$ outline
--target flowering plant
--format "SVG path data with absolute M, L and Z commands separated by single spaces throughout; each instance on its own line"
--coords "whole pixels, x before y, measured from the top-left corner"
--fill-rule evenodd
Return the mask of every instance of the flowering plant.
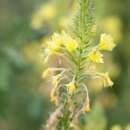
M 50 93 L 50 98 L 55 104 L 57 108 L 53 114 L 50 117 L 47 123 L 46 129 L 51 130 L 68 130 L 72 128 L 76 129 L 76 125 L 79 117 L 82 113 L 90 112 L 90 107 L 88 87 L 87 88 L 86 82 L 91 78 L 99 78 L 102 80 L 103 86 L 111 86 L 114 84 L 109 77 L 108 73 L 100 73 L 92 69 L 91 66 L 100 63 L 104 63 L 102 51 L 112 51 L 115 46 L 113 39 L 110 35 L 106 34 L 101 34 L 98 44 L 95 44 L 95 36 L 96 32 L 92 30 L 95 25 L 95 22 L 93 16 L 93 3 L 89 0 L 79 0 L 79 8 L 76 16 L 70 30 L 68 31 L 63 31 L 60 33 L 54 33 L 48 41 L 44 45 L 44 54 L 45 58 L 44 60 L 45 64 L 49 63 L 49 59 L 53 56 L 57 57 L 58 64 L 55 64 L 59 67 L 48 67 L 43 73 L 42 77 L 51 79 L 52 89 Z M 63 60 L 67 64 L 63 66 Z M 49 75 L 52 74 L 52 76 Z

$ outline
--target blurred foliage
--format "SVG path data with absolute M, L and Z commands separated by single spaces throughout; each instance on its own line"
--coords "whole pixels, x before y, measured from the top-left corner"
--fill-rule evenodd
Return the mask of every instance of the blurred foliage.
M 104 111 L 100 103 L 96 103 L 92 108 L 91 112 L 86 115 L 82 115 L 80 118 L 80 123 L 81 121 L 80 126 L 79 124 L 81 130 L 91 130 L 89 129 L 93 130 L 97 129 L 98 130 L 105 130 L 106 128 L 107 122 Z
M 119 42 L 119 45 L 116 50 L 113 58 L 116 63 L 117 63 L 121 70 L 119 75 L 115 80 L 115 85 L 113 88 L 114 92 L 118 98 L 118 102 L 114 107 L 107 109 L 107 114 L 109 125 L 116 124 L 126 125 L 126 124 L 130 122 L 130 111 L 129 113 L 130 107 L 130 103 L 128 99 L 129 99 L 130 85 L 129 78 L 130 80 L 130 64 L 129 60 L 130 54 L 130 46 L 129 41 L 130 41 L 129 37 L 130 29 L 130 12 L 128 6 L 130 5 L 130 1 L 128 0 L 123 0 L 125 1 L 119 0 L 105 0 L 106 9 L 104 13 L 105 16 L 115 16 L 119 18 L 122 24 L 122 30 L 121 28 L 122 33 L 122 37 Z
M 39 88 L 42 83 L 40 77 L 41 73 L 40 72 L 40 68 L 32 61 L 27 60 L 26 56 L 24 55 L 23 51 L 26 46 L 32 46 L 32 41 L 36 40 L 38 35 L 33 30 L 30 26 L 30 16 L 35 3 L 35 1 L 29 0 L 31 1 L 20 0 L 22 1 L 13 0 L 9 1 L 5 0 L 0 2 L 0 57 L 0 129 L 5 130 L 35 130 L 40 128 L 42 122 L 45 117 L 46 109 L 49 105 L 47 97 L 43 97 L 38 91 Z
M 41 61 L 40 51 L 41 45 L 48 36 L 49 35 L 56 30 L 61 30 L 69 23 L 69 19 L 73 13 L 75 6 L 69 1 L 63 0 L 56 0 L 55 4 L 57 10 L 56 16 L 46 22 L 42 22 L 42 27 L 38 28 L 34 28 L 31 23 L 33 17 L 36 12 L 43 6 L 47 4 L 49 0 L 0 0 L 0 130 L 38 130 L 45 121 L 51 107 L 47 96 L 48 90 L 44 86 L 44 81 L 41 80 L 41 73 L 43 69 Z M 118 44 L 115 53 L 112 55 L 106 55 L 107 59 L 107 66 L 114 80 L 115 84 L 113 88 L 106 89 L 102 92 L 97 91 L 100 88 L 91 88 L 92 92 L 91 97 L 92 101 L 98 100 L 102 105 L 94 106 L 91 113 L 87 116 L 85 116 L 85 124 L 80 128 L 83 130 L 91 129 L 103 130 L 107 127 L 112 130 L 129 130 L 130 116 L 130 104 L 129 100 L 130 94 L 129 95 L 130 89 L 130 43 L 129 45 L 130 39 L 129 35 L 130 33 L 130 10 L 129 12 L 130 0 L 96 0 L 97 10 L 97 18 L 99 19 L 99 23 L 104 25 L 104 27 L 107 26 L 107 28 L 102 28 L 102 30 L 113 34 L 113 32 L 117 34 L 115 38 Z M 62 7 L 60 8 L 57 7 L 62 5 Z M 106 67 L 102 67 L 101 70 L 102 70 Z M 95 84 L 94 82 L 91 84 Z M 96 94 L 93 92 L 94 90 Z

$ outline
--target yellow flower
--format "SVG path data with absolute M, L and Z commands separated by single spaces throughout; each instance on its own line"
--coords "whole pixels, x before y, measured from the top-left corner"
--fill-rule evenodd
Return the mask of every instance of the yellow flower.
M 116 125 L 112 127 L 111 130 L 122 130 L 121 126 L 120 125 Z
M 73 82 L 71 82 L 66 85 L 70 94 L 72 94 L 76 89 L 75 83 Z
M 104 87 L 111 86 L 113 86 L 113 83 L 109 76 L 108 72 L 107 72 L 103 74 L 100 75 L 102 75 Z
M 57 33 L 54 33 L 52 37 L 52 41 L 53 41 L 57 44 L 55 45 L 61 46 L 64 42 L 63 36 Z
M 47 49 L 46 52 L 48 55 L 51 54 L 55 54 L 59 51 L 60 47 L 55 41 L 50 40 L 50 41 L 47 42 L 47 47 L 48 51 Z
M 54 33 L 51 38 L 47 41 L 45 45 L 44 44 L 45 48 L 44 53 L 46 57 L 45 60 L 45 62 L 47 62 L 49 58 L 49 56 L 53 55 L 54 54 L 58 54 L 58 55 L 62 53 L 60 53 L 61 51 L 61 47 L 64 41 L 63 42 L 63 38 L 62 35 L 58 34 L 59 33 Z
M 112 51 L 113 49 L 116 45 L 115 46 L 114 41 L 111 35 L 103 34 L 101 36 L 99 45 L 98 45 L 100 50 Z
M 64 41 L 64 45 L 69 52 L 73 52 L 74 51 L 78 48 L 78 44 L 76 40 L 74 40 L 71 36 L 64 32 L 62 32 Z
M 98 51 L 93 51 L 89 53 L 88 56 L 89 60 L 90 60 L 97 63 L 104 63 L 103 59 L 103 55 Z
M 119 41 L 121 39 L 122 35 L 121 31 L 122 33 L 121 29 L 122 31 L 122 24 L 120 18 L 116 16 L 108 16 L 110 17 L 106 17 L 101 23 L 101 27 L 104 32 L 109 33 L 113 36 L 116 41 Z
M 33 16 L 31 23 L 31 26 L 36 29 L 37 29 L 41 28 L 43 24 L 42 20 L 43 19 L 38 16 Z
M 89 112 L 90 110 L 90 105 L 88 103 L 84 105 L 82 109 L 83 112 Z
M 53 3 L 49 3 L 40 8 L 39 13 L 40 11 L 41 16 L 42 16 L 47 19 L 53 19 L 51 18 L 55 17 L 56 13 L 56 9 L 57 10 L 55 5 Z
M 54 3 L 46 3 L 48 4 L 44 4 L 39 8 L 38 12 L 37 10 L 36 12 L 33 16 L 32 19 L 32 23 L 31 23 L 34 28 L 38 29 L 42 27 L 44 22 L 47 21 L 51 20 L 52 19 L 56 16 L 57 11 L 56 6 Z
M 46 45 L 47 43 L 47 48 L 45 50 L 45 54 L 49 55 L 54 54 L 58 54 L 59 52 L 60 50 L 61 52 L 61 47 L 65 47 L 69 52 L 71 52 L 77 49 L 78 45 L 76 41 L 66 33 L 64 32 L 61 33 L 63 34 L 54 33 L 49 41 L 47 41 Z
M 70 52 L 71 52 L 77 49 L 78 45 L 76 41 L 71 39 L 70 39 L 66 45 L 66 49 Z

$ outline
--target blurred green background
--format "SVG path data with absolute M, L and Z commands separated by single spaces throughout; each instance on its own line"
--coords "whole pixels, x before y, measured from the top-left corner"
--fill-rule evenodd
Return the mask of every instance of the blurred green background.
M 44 84 L 45 84 L 41 77 L 42 72 L 44 68 L 43 66 L 41 52 L 41 44 L 52 32 L 63 29 L 68 21 L 67 20 L 74 11 L 74 0 L 52 0 L 56 5 L 62 8 L 57 8 L 57 15 L 52 17 L 51 11 L 50 13 L 47 7 L 47 15 L 45 16 L 40 15 L 40 20 L 43 22 L 36 21 L 32 21 L 34 16 L 34 20 L 38 11 L 36 10 L 40 10 L 41 6 L 46 6 L 46 4 L 52 4 L 51 0 L 0 0 L 0 130 L 39 130 L 45 122 L 51 111 L 52 105 L 49 101 L 48 90 Z M 118 35 L 115 36 L 118 45 L 113 53 L 106 56 L 108 58 L 108 62 L 106 62 L 106 69 L 109 68 L 109 70 L 112 74 L 112 78 L 115 84 L 112 88 L 106 88 L 99 92 L 93 93 L 91 98 L 96 102 L 100 102 L 101 106 L 95 106 L 91 114 L 87 118 L 88 124 L 90 124 L 90 128 L 80 128 L 83 130 L 101 130 L 110 129 L 114 125 L 119 125 L 123 127 L 127 126 L 130 122 L 130 100 L 129 102 L 130 94 L 130 42 L 130 13 L 129 9 L 130 5 L 130 0 L 96 0 L 95 4 L 96 4 L 98 10 L 96 15 L 102 25 L 100 26 L 106 26 L 102 29 L 107 32 L 111 31 L 111 27 L 115 32 L 110 32 Z M 116 129 L 112 128 L 112 130 L 121 130 L 118 128 Z M 103 124 L 103 127 L 97 126 Z

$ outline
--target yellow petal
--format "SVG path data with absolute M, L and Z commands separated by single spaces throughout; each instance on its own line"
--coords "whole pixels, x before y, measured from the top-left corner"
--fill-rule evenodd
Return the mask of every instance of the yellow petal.
M 116 45 L 115 46 L 114 41 L 111 35 L 103 34 L 102 34 L 100 39 L 99 48 L 101 50 L 112 51 Z
M 113 86 L 114 83 L 112 81 L 109 76 L 108 72 L 104 73 L 100 73 L 99 76 L 101 76 L 101 80 L 103 81 L 104 88 L 105 87 Z
M 108 72 L 107 72 L 103 75 L 104 79 L 104 86 L 113 86 L 114 83 L 112 81 L 109 76 Z
M 72 94 L 76 89 L 75 83 L 73 82 L 71 82 L 66 85 L 70 94 Z
M 54 41 L 55 42 L 57 46 L 61 46 L 64 42 L 63 36 L 61 34 L 55 33 L 54 33 L 52 37 L 52 41 Z
M 88 55 L 89 60 L 93 62 L 100 63 L 104 63 L 103 59 L 103 55 L 98 51 L 92 51 L 94 52 L 90 52 Z
M 76 40 L 75 40 L 69 35 L 65 32 L 63 31 L 62 33 L 64 41 L 64 45 L 69 52 L 75 51 L 78 47 L 78 44 Z
M 66 49 L 70 52 L 71 52 L 77 49 L 78 45 L 76 41 L 71 39 L 72 40 L 68 41 L 68 43 L 66 45 Z

